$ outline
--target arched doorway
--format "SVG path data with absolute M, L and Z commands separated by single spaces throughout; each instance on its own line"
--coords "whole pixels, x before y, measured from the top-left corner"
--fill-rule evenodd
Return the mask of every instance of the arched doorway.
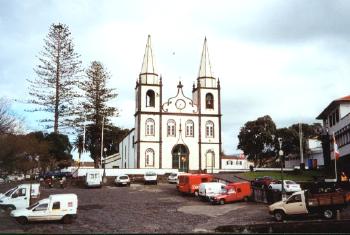
M 172 150 L 172 167 L 173 169 L 177 169 L 182 172 L 188 172 L 189 166 L 189 151 L 186 145 L 180 144 L 176 145 L 175 145 Z

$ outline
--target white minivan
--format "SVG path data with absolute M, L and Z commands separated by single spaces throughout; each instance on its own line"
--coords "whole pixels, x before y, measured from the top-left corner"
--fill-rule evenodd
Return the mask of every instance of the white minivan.
M 71 223 L 75 219 L 77 215 L 78 200 L 76 194 L 56 194 L 48 196 L 50 197 L 41 200 L 31 206 L 27 208 L 14 210 L 10 213 L 11 217 L 15 218 L 20 224 L 24 224 L 30 221 L 56 221 L 60 220 L 64 223 Z
M 204 182 L 206 183 L 201 183 L 199 186 L 198 194 L 201 199 L 205 199 L 209 200 L 211 196 L 212 197 L 224 192 L 226 184 L 221 183 L 217 182 Z
M 100 171 L 90 171 L 86 173 L 86 177 L 85 182 L 86 187 L 102 187 L 102 175 Z

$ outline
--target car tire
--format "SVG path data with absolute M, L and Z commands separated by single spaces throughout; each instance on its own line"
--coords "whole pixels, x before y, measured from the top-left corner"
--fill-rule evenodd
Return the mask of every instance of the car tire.
M 65 215 L 62 219 L 62 223 L 67 224 L 68 224 L 72 223 L 73 219 L 74 218 L 70 215 Z
M 225 204 L 225 200 L 224 199 L 220 199 L 219 202 L 220 205 L 224 205 Z
M 285 213 L 281 210 L 278 210 L 274 211 L 274 217 L 277 222 L 279 222 L 283 221 L 283 220 L 285 217 Z
M 194 192 L 195 197 L 199 197 L 199 192 L 200 191 L 196 190 Z
M 335 213 L 336 214 L 334 210 L 329 209 L 325 209 L 322 214 L 325 219 L 331 219 L 335 217 Z
M 28 223 L 28 219 L 26 217 L 22 216 L 21 217 L 17 217 L 16 220 L 18 223 L 23 225 Z
M 243 199 L 244 202 L 248 202 L 249 200 L 249 199 L 246 195 Z

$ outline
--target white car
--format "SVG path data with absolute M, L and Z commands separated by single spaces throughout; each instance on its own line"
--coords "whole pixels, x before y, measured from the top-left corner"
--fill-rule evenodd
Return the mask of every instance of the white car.
M 5 183 L 5 179 L 1 178 L 0 179 L 0 184 L 1 184 Z
M 123 185 L 130 186 L 130 179 L 128 175 L 120 175 L 116 177 L 115 180 L 115 184 L 118 185 Z
M 153 172 L 149 171 L 151 172 L 146 172 L 144 175 L 144 184 L 153 183 L 153 184 L 157 184 L 157 174 L 154 172 Z
M 283 180 L 283 184 L 285 192 L 289 193 L 292 192 L 297 192 L 302 190 L 299 183 L 298 185 L 296 182 L 289 180 Z M 279 180 L 279 181 L 274 182 L 269 185 L 269 189 L 275 190 L 282 191 L 282 181 Z
M 203 182 L 205 183 L 201 183 L 199 186 L 198 194 L 201 199 L 207 199 L 207 200 L 211 197 L 215 196 L 224 192 L 225 190 L 225 184 L 218 182 Z
M 168 179 L 168 183 L 174 183 L 178 184 L 179 183 L 178 176 L 184 173 L 178 172 L 174 172 L 169 175 L 167 181 Z

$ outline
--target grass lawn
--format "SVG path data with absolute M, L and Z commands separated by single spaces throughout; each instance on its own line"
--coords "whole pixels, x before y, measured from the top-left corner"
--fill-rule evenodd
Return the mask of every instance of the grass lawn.
M 324 171 L 318 170 L 307 170 L 303 171 L 293 171 L 283 172 L 283 178 L 295 181 L 314 181 L 315 177 L 327 176 L 326 177 L 327 178 L 333 178 L 333 176 L 328 176 L 327 175 Z M 241 177 L 248 180 L 253 180 L 258 177 L 265 176 L 270 176 L 274 178 L 275 179 L 281 179 L 281 172 L 279 171 L 255 171 L 253 172 L 248 172 L 237 174 L 237 176 Z

